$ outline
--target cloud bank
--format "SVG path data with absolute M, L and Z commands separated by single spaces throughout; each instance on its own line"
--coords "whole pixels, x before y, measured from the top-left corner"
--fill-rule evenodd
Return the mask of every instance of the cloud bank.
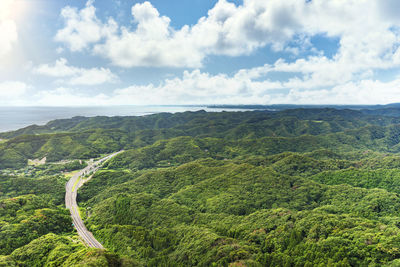
M 17 27 L 15 21 L 10 18 L 10 12 L 12 11 L 14 0 L 1 0 L 0 3 L 0 59 L 6 55 L 11 52 L 18 40 L 18 36 Z
M 345 1 L 323 0 L 302 1 L 296 0 L 244 0 L 240 6 L 224 0 L 221 0 L 193 25 L 185 25 L 179 28 L 172 27 L 171 18 L 163 15 L 148 1 L 134 4 L 131 9 L 132 25 L 123 25 L 111 17 L 103 19 L 98 16 L 94 1 L 88 1 L 82 9 L 67 6 L 62 9 L 61 16 L 65 26 L 58 30 L 54 38 L 61 46 L 57 50 L 61 53 L 66 49 L 73 53 L 85 54 L 106 59 L 111 68 L 96 68 L 88 69 L 70 66 L 65 58 L 58 59 L 53 65 L 43 64 L 35 68 L 35 73 L 49 76 L 65 82 L 63 87 L 43 91 L 36 96 L 44 103 L 57 103 L 57 95 L 72 99 L 76 98 L 76 103 L 119 104 L 269 104 L 273 103 L 362 104 L 400 102 L 399 92 L 400 76 L 392 75 L 391 79 L 381 80 L 378 72 L 390 71 L 395 74 L 400 68 L 400 4 L 394 0 L 349 0 Z M 111 71 L 116 68 L 127 70 L 140 67 L 153 68 L 185 68 L 181 76 L 139 86 L 134 84 L 88 97 L 79 90 L 79 85 L 96 85 L 115 81 L 118 77 Z M 257 51 L 266 47 L 270 48 L 265 53 L 279 53 L 283 57 L 262 66 L 239 70 L 232 74 L 210 74 L 207 70 L 207 59 L 215 56 L 232 57 L 251 57 Z M 337 40 L 338 46 L 332 55 L 327 55 L 323 48 L 317 48 L 312 40 L 316 37 L 331 40 Z
M 48 106 L 62 106 L 66 103 L 77 106 L 100 105 L 139 105 L 150 104 L 154 105 L 177 104 L 271 104 L 291 103 L 296 104 L 384 104 L 392 102 L 400 102 L 400 78 L 387 82 L 369 79 L 357 81 L 349 81 L 328 89 L 307 89 L 307 83 L 302 84 L 304 89 L 292 89 L 293 81 L 284 82 L 259 79 L 264 75 L 276 71 L 277 67 L 266 65 L 261 67 L 241 70 L 230 76 L 225 74 L 213 75 L 196 70 L 192 71 L 185 71 L 181 77 L 177 78 L 167 79 L 158 85 L 150 84 L 142 86 L 134 85 L 128 87 L 116 89 L 109 93 L 99 93 L 88 96 L 78 87 L 74 88 L 62 87 L 48 90 L 44 90 L 32 95 L 21 95 L 26 91 L 21 91 L 18 97 L 26 100 L 26 103 Z M 0 90 L 7 87 L 0 84 Z
M 110 69 L 106 68 L 90 68 L 92 69 L 79 68 L 67 65 L 68 63 L 67 59 L 61 58 L 56 61 L 54 65 L 43 64 L 38 66 L 34 70 L 35 73 L 59 78 L 67 78 L 67 81 L 61 80 L 57 82 L 66 82 L 71 85 L 97 85 L 105 83 L 115 82 L 119 78 L 114 74 L 112 73 Z
M 174 29 L 170 24 L 171 19 L 160 15 L 157 9 L 149 2 L 135 4 L 131 11 L 134 24 L 130 27 L 120 25 L 111 18 L 103 24 L 96 15 L 96 9 L 90 0 L 82 10 L 69 7 L 64 8 L 61 13 L 66 26 L 57 32 L 56 40 L 66 43 L 73 52 L 88 49 L 111 60 L 115 65 L 125 67 L 144 66 L 201 67 L 206 56 L 213 55 L 223 55 L 234 56 L 247 55 L 259 48 L 269 45 L 276 51 L 290 50 L 290 41 L 298 39 L 303 41 L 312 36 L 321 35 L 340 38 L 340 48 L 334 60 L 338 62 L 344 61 L 348 63 L 357 60 L 357 64 L 370 67 L 388 67 L 399 62 L 400 57 L 398 29 L 400 21 L 394 14 L 399 8 L 395 1 L 383 0 L 363 0 L 335 1 L 318 0 L 308 1 L 289 0 L 285 1 L 275 0 L 245 0 L 243 5 L 238 6 L 225 0 L 219 0 L 206 16 L 199 19 L 196 25 L 186 25 L 179 29 Z

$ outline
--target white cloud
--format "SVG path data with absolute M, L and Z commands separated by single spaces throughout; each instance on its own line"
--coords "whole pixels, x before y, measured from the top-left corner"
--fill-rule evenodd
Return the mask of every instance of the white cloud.
M 114 90 L 110 101 L 114 104 L 200 104 L 257 103 L 267 103 L 270 98 L 270 92 L 274 90 L 283 89 L 282 83 L 267 80 L 261 81 L 256 81 L 249 75 L 243 75 L 244 71 L 238 73 L 233 76 L 228 76 L 223 74 L 215 75 L 211 75 L 207 73 L 203 73 L 199 70 L 195 70 L 191 72 L 184 71 L 182 78 L 167 79 L 159 85 L 150 84 L 146 86 L 132 86 L 125 88 Z
M 34 69 L 35 73 L 59 78 L 64 77 L 68 78 L 68 83 L 72 85 L 95 85 L 112 82 L 114 82 L 119 79 L 115 74 L 112 73 L 110 69 L 104 68 L 93 68 L 89 69 L 73 67 L 68 65 L 68 61 L 64 58 L 61 58 L 56 61 L 54 65 L 43 64 Z
M 28 85 L 20 82 L 11 82 L 0 84 L 0 99 L 5 99 L 7 105 L 22 103 L 26 105 L 61 106 L 69 105 L 74 106 L 118 105 L 191 104 L 280 104 L 284 103 L 293 104 L 382 104 L 400 102 L 400 77 L 389 82 L 382 82 L 368 78 L 360 81 L 349 81 L 327 88 L 316 88 L 309 86 L 310 80 L 297 80 L 298 88 L 293 88 L 293 78 L 285 81 L 273 81 L 265 77 L 270 73 L 279 70 L 277 66 L 264 65 L 260 67 L 241 70 L 230 76 L 223 74 L 213 75 L 196 70 L 190 71 L 184 71 L 182 77 L 166 79 L 158 85 L 152 84 L 139 86 L 135 85 L 124 88 L 116 89 L 110 93 L 86 93 L 78 88 L 71 88 L 61 87 L 54 89 L 41 91 L 31 95 L 27 94 Z M 281 70 L 285 69 L 280 65 Z
M 132 32 L 127 27 L 121 27 L 120 34 L 113 34 L 108 37 L 104 43 L 94 46 L 94 52 L 111 60 L 116 65 L 124 67 L 145 66 L 170 66 L 175 67 L 196 66 L 200 66 L 203 58 L 204 57 L 197 47 L 196 43 L 188 43 L 188 27 L 184 27 L 181 31 L 176 31 L 170 27 L 170 19 L 164 16 L 160 16 L 157 10 L 147 1 L 142 4 L 137 4 L 132 7 L 132 14 L 137 25 L 136 30 Z
M 352 65 L 347 68 L 351 73 L 370 68 L 387 68 L 399 64 L 400 56 L 394 57 L 395 53 L 400 54 L 397 48 L 400 44 L 400 35 L 395 29 L 399 29 L 400 21 L 393 13 L 392 7 L 397 11 L 398 3 L 392 0 L 366 0 L 335 1 L 315 0 L 309 2 L 294 0 L 283 1 L 277 0 L 245 0 L 243 4 L 238 6 L 225 0 L 219 0 L 213 8 L 193 26 L 186 25 L 179 29 L 172 28 L 168 17 L 160 15 L 157 9 L 149 2 L 135 4 L 132 8 L 132 15 L 136 25 L 132 31 L 130 27 L 120 26 L 111 19 L 105 24 L 96 17 L 93 1 L 89 1 L 81 11 L 67 6 L 61 13 L 66 22 L 66 27 L 57 33 L 56 40 L 66 42 L 72 50 L 80 50 L 89 46 L 96 53 L 110 59 L 116 66 L 129 67 L 144 66 L 201 67 L 205 58 L 210 55 L 226 55 L 233 56 L 246 55 L 261 47 L 271 45 L 273 49 L 292 52 L 297 55 L 301 49 L 315 50 L 309 42 L 309 37 L 319 34 L 340 39 L 340 48 L 332 62 L 336 66 Z M 291 47 L 288 42 L 300 40 L 298 47 Z
M 22 104 L 25 97 L 25 95 L 30 87 L 30 86 L 22 82 L 18 81 L 7 81 L 3 82 L 0 82 L 0 104 L 3 105 L 15 105 Z
M 100 84 L 114 82 L 119 78 L 108 69 L 104 68 L 93 68 L 91 69 L 79 69 L 82 71 L 77 75 L 72 77 L 70 81 L 68 82 L 72 85 L 96 85 Z
M 106 22 L 101 21 L 96 15 L 93 2 L 89 1 L 81 11 L 67 6 L 62 12 L 66 27 L 57 33 L 56 40 L 63 42 L 73 51 L 89 50 L 108 59 L 115 65 L 123 67 L 178 67 L 201 68 L 207 56 L 218 55 L 237 56 L 250 54 L 258 49 L 270 45 L 274 51 L 285 51 L 299 57 L 304 50 L 312 54 L 292 61 L 279 59 L 275 63 L 256 68 L 241 70 L 232 76 L 223 74 L 211 75 L 198 70 L 186 71 L 181 78 L 167 79 L 159 85 L 136 86 L 115 90 L 113 95 L 104 100 L 108 103 L 131 104 L 147 104 L 236 103 L 353 103 L 368 104 L 377 102 L 386 103 L 400 101 L 398 96 L 399 78 L 389 82 L 383 82 L 373 79 L 376 71 L 400 68 L 400 20 L 398 14 L 400 4 L 394 0 L 340 0 L 336 1 L 316 0 L 309 1 L 289 0 L 244 0 L 242 5 L 236 5 L 225 0 L 219 0 L 211 10 L 194 25 L 186 25 L 178 29 L 171 27 L 170 18 L 161 15 L 149 1 L 132 6 L 133 25 L 123 26 L 110 19 Z M 322 51 L 317 51 L 310 41 L 313 36 L 321 36 L 338 40 L 338 48 L 334 55 L 330 57 L 324 55 Z M 289 77 L 275 82 L 269 78 L 272 73 L 284 73 Z
M 61 14 L 65 21 L 65 27 L 57 32 L 55 39 L 57 41 L 66 43 L 71 51 L 81 51 L 89 46 L 89 44 L 95 43 L 115 31 L 116 26 L 114 21 L 110 20 L 105 24 L 98 20 L 95 14 L 96 9 L 93 5 L 93 0 L 89 0 L 86 5 L 86 7 L 79 11 L 77 9 L 68 6 L 62 9 Z
M 0 58 L 8 54 L 13 48 L 17 42 L 18 38 L 18 35 L 16 23 L 9 16 L 11 11 L 13 7 L 14 0 L 1 0 L 0 3 Z
M 39 105 L 62 106 L 66 104 L 76 106 L 101 105 L 135 105 L 158 104 L 280 104 L 284 103 L 293 104 L 382 104 L 400 102 L 400 77 L 390 82 L 384 82 L 368 79 L 356 82 L 351 81 L 335 86 L 331 89 L 292 89 L 283 82 L 271 81 L 266 79 L 260 80 L 259 78 L 271 69 L 271 65 L 263 67 L 240 71 L 230 77 L 224 74 L 212 75 L 196 70 L 189 72 L 184 72 L 181 78 L 167 79 L 159 85 L 150 84 L 143 86 L 133 85 L 129 87 L 114 90 L 111 94 L 100 93 L 91 95 L 83 94 L 81 90 L 61 87 L 53 90 L 42 91 L 33 96 L 35 103 Z
M 350 82 L 336 86 L 331 89 L 307 90 L 296 90 L 292 89 L 288 94 L 280 94 L 276 95 L 271 103 L 275 103 L 312 104 L 379 104 L 400 103 L 400 79 L 396 79 L 389 82 L 383 82 L 369 79 L 356 82 Z
M 66 58 L 61 58 L 57 60 L 56 61 L 53 67 L 47 64 L 43 64 L 39 66 L 34 70 L 36 73 L 50 76 L 55 77 L 64 77 L 71 76 L 75 75 L 81 71 L 77 68 L 73 67 L 67 65 L 68 62 Z
M 63 53 L 64 52 L 64 48 L 63 47 L 59 47 L 56 49 L 56 53 L 59 54 Z
M 133 86 L 126 88 L 115 90 L 106 103 L 117 105 L 115 104 L 280 104 L 284 103 L 295 104 L 384 104 L 400 102 L 400 78 L 394 80 L 389 82 L 384 82 L 368 79 L 356 82 L 351 81 L 335 86 L 330 89 L 293 89 L 284 82 L 276 82 L 265 80 L 252 79 L 241 72 L 236 73 L 234 76 L 219 75 L 213 76 L 196 70 L 192 72 L 185 72 L 182 78 L 177 78 L 168 80 L 157 86 L 151 84 L 146 86 Z
M 170 18 L 160 15 L 157 9 L 149 2 L 135 4 L 132 8 L 132 14 L 136 27 L 133 31 L 127 27 L 119 26 L 112 20 L 104 24 L 96 16 L 93 2 L 89 1 L 81 11 L 70 7 L 64 8 L 61 14 L 67 25 L 57 33 L 56 40 L 67 43 L 72 51 L 79 51 L 94 44 L 93 51 L 98 54 L 110 59 L 115 65 L 125 67 L 147 66 L 194 67 L 202 66 L 204 58 L 209 55 L 223 55 L 236 56 L 250 53 L 260 47 L 270 44 L 276 49 L 282 48 L 285 42 L 289 40 L 301 26 L 300 21 L 296 21 L 294 16 L 300 12 L 301 6 L 299 1 L 269 1 L 270 7 L 256 1 L 245 1 L 244 6 L 237 6 L 224 0 L 220 0 L 209 12 L 207 16 L 200 19 L 196 25 L 192 26 L 186 25 L 179 29 L 175 29 L 170 26 Z
M 78 90 L 62 87 L 51 90 L 40 91 L 33 96 L 35 100 L 35 105 L 44 106 L 91 106 L 102 105 L 106 104 L 106 101 L 108 97 L 103 94 L 92 95 L 90 96 L 82 94 Z

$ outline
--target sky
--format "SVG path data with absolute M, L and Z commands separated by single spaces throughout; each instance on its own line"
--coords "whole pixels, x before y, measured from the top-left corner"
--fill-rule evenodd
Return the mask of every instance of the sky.
M 130 0 L 0 0 L 0 106 L 81 106 L 126 105 L 268 104 L 384 104 L 400 102 L 400 6 L 400 0 L 163 0 L 138 1 Z

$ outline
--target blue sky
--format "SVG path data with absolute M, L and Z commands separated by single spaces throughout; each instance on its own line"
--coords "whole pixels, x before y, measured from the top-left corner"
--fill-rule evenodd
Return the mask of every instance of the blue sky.
M 292 0 L 214 0 L 172 0 L 166 1 L 88 0 L 0 0 L 0 106 L 60 106 L 174 104 L 376 104 L 400 102 L 400 18 L 400 2 L 393 0 L 314 0 L 310 1 Z

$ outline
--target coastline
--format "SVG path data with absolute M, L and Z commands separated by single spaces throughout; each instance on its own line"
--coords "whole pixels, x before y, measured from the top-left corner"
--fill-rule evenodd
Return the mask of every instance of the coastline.
M 248 111 L 253 109 L 237 108 L 237 109 L 209 107 L 205 105 L 197 106 L 109 106 L 87 107 L 0 107 L 0 133 L 13 131 L 32 125 L 37 125 L 41 126 L 46 124 L 50 121 L 58 119 L 67 119 L 78 116 L 88 117 L 105 116 L 111 117 L 116 116 L 142 116 L 165 112 L 172 113 L 204 110 L 210 112 L 220 112 L 225 110 L 234 111 Z

